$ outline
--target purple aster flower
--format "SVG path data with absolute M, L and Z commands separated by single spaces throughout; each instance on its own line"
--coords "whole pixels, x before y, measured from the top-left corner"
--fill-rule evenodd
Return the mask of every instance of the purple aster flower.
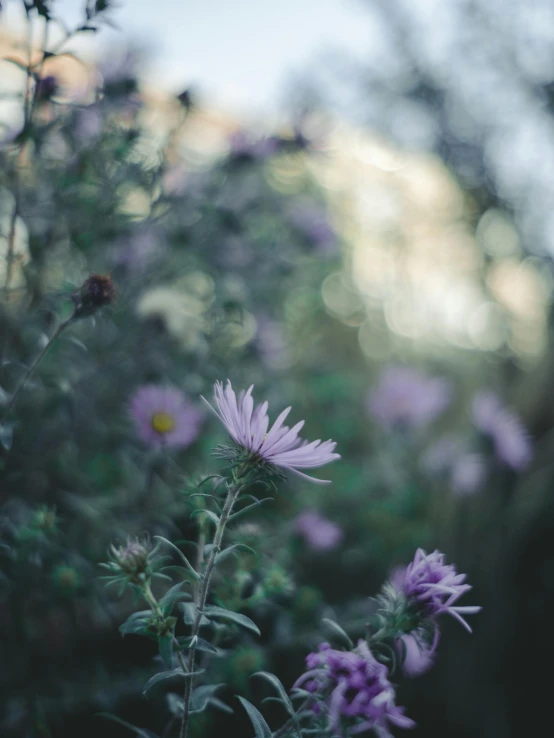
M 396 426 L 403 426 L 409 428 L 417 428 L 424 427 L 444 411 L 451 401 L 451 387 L 450 382 L 443 378 L 431 378 L 416 370 L 407 367 L 395 366 L 387 369 L 381 379 L 379 386 L 370 392 L 368 403 L 369 410 L 381 423 L 385 428 L 390 430 Z
M 403 658 L 402 665 L 402 670 L 405 675 L 409 677 L 416 677 L 426 672 L 430 669 L 434 662 L 436 646 L 434 648 L 422 637 L 418 637 L 417 631 L 411 633 L 402 635 L 398 640 L 396 644 L 397 650 L 400 658 Z
M 455 604 L 462 595 L 471 589 L 470 585 L 464 583 L 466 578 L 466 574 L 458 574 L 454 565 L 445 563 L 445 555 L 436 550 L 430 554 L 426 554 L 424 550 L 420 548 L 416 552 L 414 559 L 406 568 L 402 576 L 398 570 L 395 573 L 394 586 L 404 593 L 409 603 L 413 605 L 427 617 L 434 618 L 443 613 L 448 613 L 458 620 L 469 633 L 471 628 L 461 615 L 465 614 L 474 614 L 482 609 L 478 606 L 456 606 Z M 436 642 L 431 650 L 435 650 Z
M 473 397 L 472 408 L 473 420 L 478 430 L 491 439 L 498 459 L 506 465 L 515 470 L 522 470 L 530 463 L 532 455 L 531 443 L 527 431 L 516 414 L 505 408 L 496 394 L 492 392 L 480 392 Z
M 395 705 L 395 691 L 388 679 L 387 667 L 376 660 L 369 649 L 366 641 L 360 640 L 355 651 L 347 652 L 332 649 L 328 643 L 320 644 L 318 652 L 310 653 L 306 659 L 307 671 L 294 683 L 293 688 L 302 687 L 319 699 L 312 708 L 317 715 L 325 714 L 328 719 L 328 729 L 335 735 L 343 735 L 341 722 L 345 719 L 350 722 L 349 735 L 363 732 L 374 729 L 381 738 L 387 738 L 391 736 L 389 723 L 404 728 L 414 727 L 415 723 L 403 714 L 404 708 Z
M 294 527 L 297 533 L 303 536 L 311 548 L 322 551 L 334 549 L 339 544 L 343 537 L 343 531 L 339 526 L 315 511 L 305 511 L 296 517 L 294 521 Z
M 163 446 L 184 448 L 188 446 L 197 438 L 202 417 L 200 411 L 194 407 L 182 392 L 178 389 L 170 386 L 150 385 L 144 385 L 137 390 L 131 399 L 130 410 L 136 425 L 138 434 L 145 443 L 153 447 L 159 447 Z
M 218 410 L 214 409 L 206 400 L 202 398 L 221 421 L 234 441 L 254 456 L 268 463 L 295 473 L 316 483 L 328 483 L 328 480 L 319 480 L 305 474 L 298 469 L 320 467 L 341 457 L 333 451 L 337 444 L 329 440 L 322 442 L 318 440 L 309 443 L 299 438 L 298 433 L 304 425 L 304 420 L 291 427 L 282 425 L 292 407 L 286 408 L 278 417 L 273 426 L 269 429 L 268 405 L 267 401 L 255 407 L 252 396 L 253 385 L 246 391 L 241 391 L 238 400 L 229 379 L 225 387 L 219 381 L 214 384 L 214 397 Z

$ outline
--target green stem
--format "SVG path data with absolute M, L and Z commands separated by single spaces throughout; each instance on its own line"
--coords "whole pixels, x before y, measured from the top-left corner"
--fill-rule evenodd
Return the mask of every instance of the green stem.
M 47 353 L 55 341 L 66 327 L 72 322 L 72 316 L 68 319 L 60 323 L 58 327 L 34 361 L 25 373 L 4 410 L 3 417 L 6 419 L 14 405 L 19 394 L 27 382 L 33 375 L 44 357 Z
M 204 575 L 196 600 L 196 612 L 192 632 L 192 644 L 188 654 L 187 669 L 190 673 L 194 671 L 196 654 L 195 639 L 199 633 L 202 614 L 207 598 L 216 557 L 220 551 L 225 529 L 231 515 L 233 507 L 242 488 L 236 477 L 233 485 L 229 486 L 223 509 L 215 533 L 212 547 L 209 554 Z M 180 738 L 186 738 L 190 719 L 190 705 L 194 679 L 190 678 L 186 682 L 184 692 L 184 706 L 180 732 Z
M 142 587 L 142 593 L 144 598 L 151 608 L 153 614 L 159 622 L 164 622 L 165 617 L 156 599 L 151 590 L 150 583 L 148 580 Z M 187 667 L 180 649 L 178 642 L 174 635 L 173 640 L 173 644 L 176 648 L 175 649 L 179 663 L 184 673 L 187 673 Z

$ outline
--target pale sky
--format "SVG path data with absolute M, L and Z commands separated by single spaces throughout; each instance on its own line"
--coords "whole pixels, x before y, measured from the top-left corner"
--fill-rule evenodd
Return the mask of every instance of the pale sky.
M 278 107 L 284 84 L 291 75 L 316 67 L 325 52 L 338 49 L 362 59 L 372 40 L 371 24 L 361 0 L 201 0 L 117 0 L 118 8 L 109 13 L 122 31 L 105 28 L 95 37 L 88 35 L 86 47 L 105 48 L 111 42 L 119 44 L 126 39 L 136 39 L 151 49 L 151 59 L 146 78 L 161 86 L 178 92 L 190 85 L 198 87 L 206 101 L 238 114 L 253 116 L 274 114 Z M 84 0 L 54 0 L 53 6 L 70 28 L 77 24 Z M 19 15 L 21 2 L 8 0 L 5 14 L 9 22 L 14 23 Z

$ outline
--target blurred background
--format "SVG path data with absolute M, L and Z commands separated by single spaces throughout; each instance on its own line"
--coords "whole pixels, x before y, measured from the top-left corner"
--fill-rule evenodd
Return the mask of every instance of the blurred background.
M 154 670 L 155 644 L 117 630 L 135 604 L 103 587 L 98 566 L 111 543 L 140 532 L 193 542 L 198 534 L 191 489 L 219 466 L 210 451 L 226 437 L 198 400 L 228 376 L 238 388 L 254 384 L 257 401 L 269 400 L 271 417 L 290 404 L 294 421 L 306 419 L 306 438 L 333 438 L 343 459 L 318 474 L 333 481 L 325 488 L 292 478 L 269 503 L 228 533 L 259 553 L 241 556 L 215 586 L 216 602 L 256 619 L 263 639 L 242 642 L 214 665 L 230 705 L 236 693 L 259 698 L 248 676 L 259 669 L 276 672 L 288 688 L 303 670 L 304 655 L 325 637 L 320 620 L 332 616 L 352 634 L 362 633 L 377 591 L 393 567 L 409 561 L 417 547 L 440 548 L 475 587 L 462 604 L 481 604 L 472 636 L 446 622 L 436 664 L 428 673 L 400 685 L 398 701 L 417 722 L 412 736 L 510 738 L 544 730 L 551 682 L 542 668 L 554 652 L 554 498 L 553 273 L 554 235 L 554 6 L 547 0 L 284 0 L 280 3 L 159 1 L 2 0 L 0 14 L 0 274 L 0 732 L 2 736 L 129 735 L 124 728 L 93 716 L 110 711 L 135 724 L 162 732 L 170 710 L 162 694 L 145 701 L 140 690 Z M 155 449 L 142 437 L 132 402 L 143 385 L 171 385 L 183 393 L 195 414 L 195 432 L 176 449 Z M 70 326 L 53 345 L 12 406 L 10 398 L 71 307 L 71 297 L 91 273 L 110 274 L 118 290 L 116 303 Z M 196 737 L 251 730 L 241 718 L 207 712 L 195 724 Z

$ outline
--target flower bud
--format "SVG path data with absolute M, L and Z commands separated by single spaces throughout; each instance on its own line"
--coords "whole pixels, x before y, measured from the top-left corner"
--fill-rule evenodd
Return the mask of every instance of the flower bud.
M 94 274 L 87 278 L 79 290 L 70 295 L 74 305 L 73 321 L 84 318 L 92 315 L 101 308 L 111 304 L 115 301 L 115 286 L 110 276 L 104 275 Z

